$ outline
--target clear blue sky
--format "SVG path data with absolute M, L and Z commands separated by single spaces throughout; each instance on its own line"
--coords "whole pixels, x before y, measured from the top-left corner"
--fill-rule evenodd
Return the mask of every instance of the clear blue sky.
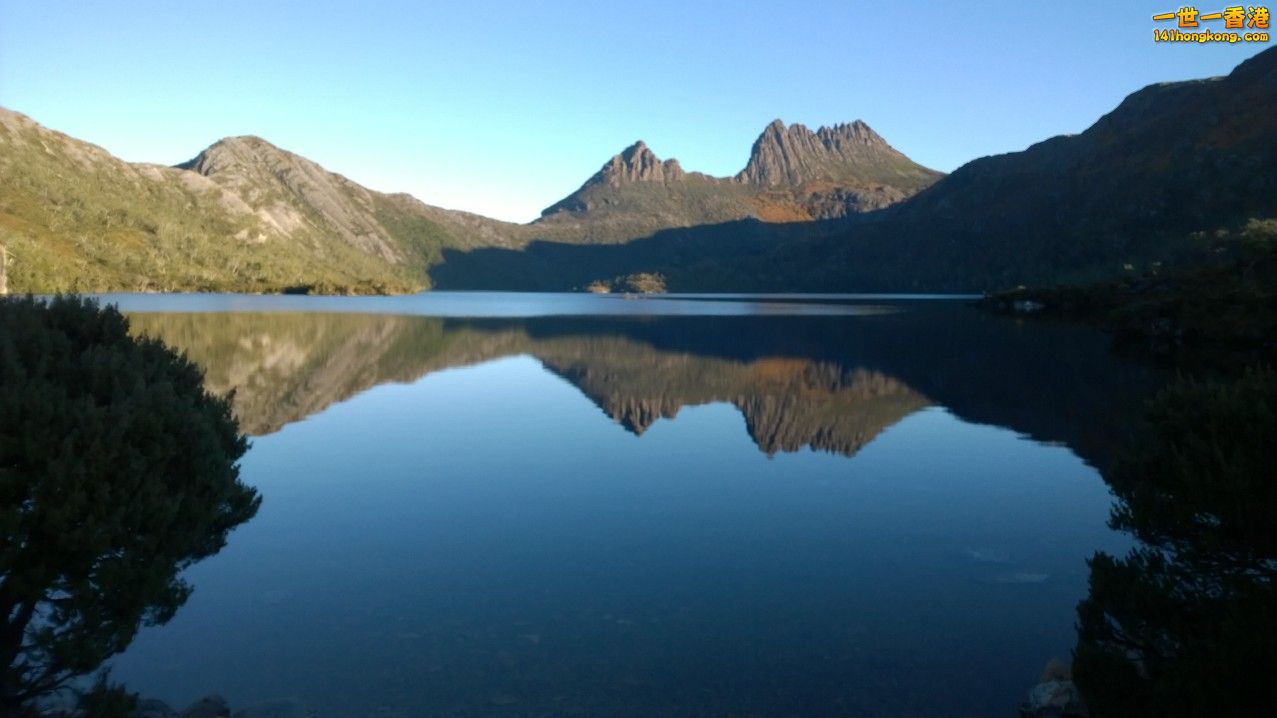
M 256 134 L 376 189 L 409 192 L 430 203 L 524 222 L 573 189 L 623 147 L 641 137 L 662 157 L 678 157 L 686 168 L 726 176 L 744 167 L 752 141 L 772 118 L 816 126 L 862 118 L 899 149 L 925 165 L 948 171 L 977 156 L 1017 150 L 1054 134 L 1079 132 L 1133 91 L 1152 82 L 1218 75 L 1270 45 L 1161 45 L 1153 43 L 1151 14 L 1175 10 L 1178 4 L 1137 2 L 746 2 L 573 2 L 485 1 L 349 2 L 187 1 L 73 2 L 42 0 L 0 3 L 0 104 L 133 161 L 180 163 L 223 135 Z

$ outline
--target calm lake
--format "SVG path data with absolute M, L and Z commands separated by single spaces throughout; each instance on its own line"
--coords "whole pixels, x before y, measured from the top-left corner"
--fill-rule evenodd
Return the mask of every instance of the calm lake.
M 235 532 L 226 549 L 187 572 L 195 594 L 170 624 L 145 630 L 114 664 L 113 678 L 178 706 L 215 691 L 237 706 L 293 696 L 324 716 L 515 715 L 1012 715 L 1051 658 L 1067 661 L 1074 643 L 1075 604 L 1087 594 L 1087 559 L 1097 550 L 1123 553 L 1130 540 L 1105 526 L 1112 498 L 1098 471 L 1113 457 L 1154 378 L 1110 354 L 1108 336 L 1083 328 L 989 316 L 950 298 L 688 296 L 629 300 L 617 296 L 436 293 L 393 298 L 112 295 L 140 333 L 163 338 L 203 366 L 213 391 L 235 390 L 235 411 L 254 442 L 243 462 L 243 478 L 264 496 L 259 516 Z

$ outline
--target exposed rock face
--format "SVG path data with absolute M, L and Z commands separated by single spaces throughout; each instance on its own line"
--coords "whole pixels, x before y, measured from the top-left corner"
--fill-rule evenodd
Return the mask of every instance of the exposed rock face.
M 222 139 L 179 167 L 208 178 L 249 204 L 263 223 L 286 235 L 315 230 L 322 235 L 339 237 L 342 241 L 392 263 L 402 263 L 422 247 L 413 247 L 412 238 L 427 237 L 446 246 L 508 246 L 517 241 L 521 226 L 427 205 L 406 194 L 386 194 L 370 190 L 301 156 L 288 152 L 255 135 Z
M 639 140 L 612 158 L 576 191 L 542 212 L 542 217 L 561 212 L 587 212 L 601 205 L 598 188 L 616 188 L 635 183 L 668 183 L 681 181 L 688 176 L 676 159 L 661 161 L 643 140 Z
M 940 174 L 917 165 L 892 147 L 862 120 L 830 127 L 821 127 L 814 132 L 802 124 L 786 125 L 778 119 L 767 126 L 753 146 L 748 164 L 734 179 L 738 182 L 764 187 L 797 187 L 815 181 L 843 182 L 860 185 L 893 183 L 904 188 L 913 188 L 933 182 Z
M 214 144 L 186 163 L 177 166 L 210 178 L 232 190 L 254 208 L 259 218 L 282 233 L 290 234 L 306 228 L 329 229 L 347 242 L 392 262 L 404 261 L 402 252 L 388 232 L 377 219 L 374 194 L 367 189 L 321 167 L 308 159 L 281 149 L 258 137 L 243 136 L 226 138 Z
M 1038 684 L 1031 690 L 1028 702 L 1021 707 L 1020 714 L 1023 718 L 1078 718 L 1089 715 L 1079 692 L 1072 680 L 1047 680 Z
M 786 127 L 779 119 L 766 127 L 755 143 L 748 166 L 733 178 L 719 178 L 684 170 L 675 159 L 661 161 L 642 140 L 614 156 L 574 193 L 544 210 L 532 231 L 547 239 L 583 242 L 617 242 L 647 236 L 661 229 L 714 224 L 750 218 L 771 222 L 786 222 L 836 218 L 886 207 L 912 195 L 943 175 L 916 164 L 890 146 L 862 120 L 812 131 L 799 124 Z
M 842 187 L 822 188 L 816 183 L 811 183 L 800 195 L 800 201 L 812 219 L 832 219 L 886 208 L 908 198 L 914 193 L 910 190 L 890 185 L 878 185 L 862 188 Z
M 680 180 L 684 177 L 685 173 L 676 159 L 661 161 L 647 146 L 643 141 L 639 140 L 619 154 L 613 157 L 600 171 L 599 176 L 610 185 L 617 186 L 624 182 L 664 182 Z

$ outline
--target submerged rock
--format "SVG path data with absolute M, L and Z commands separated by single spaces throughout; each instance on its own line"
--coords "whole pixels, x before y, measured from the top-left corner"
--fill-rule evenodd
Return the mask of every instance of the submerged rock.
M 1055 659 L 1049 662 L 1044 670 L 1039 683 L 1030 691 L 1028 701 L 1021 706 L 1020 715 L 1024 718 L 1081 718 L 1090 715 L 1072 679 L 1071 667 Z
M 253 705 L 237 711 L 233 714 L 233 718 L 315 718 L 316 713 L 299 701 L 292 699 L 282 699 L 269 701 Z
M 266 701 L 243 708 L 232 713 L 226 700 L 219 695 L 211 695 L 200 699 L 180 713 L 163 701 L 156 699 L 141 699 L 131 714 L 129 718 L 316 718 L 317 713 L 296 699 L 281 699 Z
M 180 718 L 229 718 L 231 714 L 230 709 L 225 699 L 218 695 L 211 695 L 200 699 L 180 713 Z
M 1079 717 L 1088 715 L 1079 692 L 1072 680 L 1049 680 L 1038 684 L 1030 691 L 1029 698 L 1021 710 L 1021 717 L 1026 718 L 1054 718 Z
M 996 584 L 1017 585 L 1032 585 L 1045 583 L 1050 577 L 1048 573 L 1030 572 L 1006 572 L 993 575 L 987 578 L 987 582 Z
M 1008 563 L 1010 560 L 1010 556 L 1007 552 L 995 549 L 975 548 L 967 548 L 964 553 L 968 559 L 980 563 Z
M 179 718 L 179 713 L 173 708 L 163 701 L 156 699 L 141 699 L 133 711 L 132 718 Z

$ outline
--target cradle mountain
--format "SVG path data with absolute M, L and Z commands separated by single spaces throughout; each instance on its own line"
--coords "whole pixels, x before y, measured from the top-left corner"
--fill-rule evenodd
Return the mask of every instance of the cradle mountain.
M 671 290 L 971 291 L 1117 274 L 1133 266 L 1176 261 L 1203 250 L 1203 237 L 1235 236 L 1251 221 L 1277 217 L 1277 48 L 1245 60 L 1228 77 L 1158 84 L 1139 90 L 1081 134 L 1052 138 L 1019 152 L 974 160 L 947 176 L 913 162 L 862 121 L 815 129 L 776 120 L 762 129 L 741 172 L 727 178 L 688 170 L 638 140 L 614 156 L 574 192 L 552 205 L 530 224 L 516 224 L 429 205 L 409 195 L 376 192 L 256 136 L 225 137 L 176 167 L 126 162 L 95 146 L 0 107 L 0 243 L 10 258 L 7 275 L 9 291 L 197 291 L 395 293 L 431 288 L 572 290 L 641 274 L 661 277 Z

